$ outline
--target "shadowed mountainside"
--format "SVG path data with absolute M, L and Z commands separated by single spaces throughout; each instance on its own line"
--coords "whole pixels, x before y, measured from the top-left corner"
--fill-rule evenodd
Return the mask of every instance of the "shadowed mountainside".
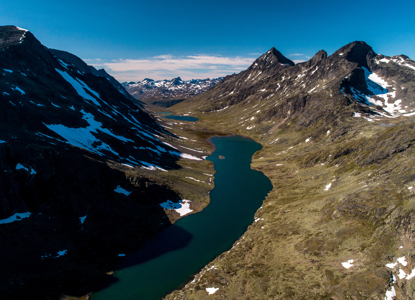
M 181 169 L 180 159 L 203 161 L 195 155 L 185 154 L 181 150 L 193 153 L 192 149 L 178 148 L 170 143 L 177 138 L 143 110 L 142 105 L 126 93 L 120 84 L 102 70 L 94 70 L 70 53 L 47 49 L 29 31 L 13 26 L 2 26 L 0 30 L 0 242 L 0 253 L 2 257 L 2 272 L 0 276 L 0 293 L 3 299 L 57 299 L 61 294 L 83 295 L 92 290 L 121 259 L 117 254 L 134 252 L 144 241 L 180 217 L 177 212 L 164 210 L 159 204 L 167 200 L 178 201 L 182 197 L 171 188 L 171 180 L 152 174 Z

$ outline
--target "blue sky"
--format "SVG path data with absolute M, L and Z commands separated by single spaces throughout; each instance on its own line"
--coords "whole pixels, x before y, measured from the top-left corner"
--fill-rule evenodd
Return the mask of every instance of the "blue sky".
M 291 60 L 306 60 L 322 48 L 330 54 L 347 43 L 357 40 L 366 41 L 377 53 L 388 55 L 406 54 L 414 60 L 415 56 L 415 1 L 331 1 L 321 0 L 307 1 L 303 0 L 281 1 L 233 1 L 219 0 L 203 1 L 178 1 L 74 0 L 70 1 L 32 0 L 9 1 L 0 0 L 0 25 L 16 25 L 30 30 L 46 47 L 69 51 L 97 67 L 103 67 L 120 81 L 136 81 L 145 78 L 162 79 L 180 76 L 184 79 L 214 77 L 237 73 L 246 68 L 259 56 L 274 46 Z

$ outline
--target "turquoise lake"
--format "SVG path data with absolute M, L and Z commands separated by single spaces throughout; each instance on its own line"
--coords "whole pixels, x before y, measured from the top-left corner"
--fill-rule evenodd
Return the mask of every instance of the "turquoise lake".
M 246 230 L 253 221 L 253 217 L 272 188 L 270 180 L 261 172 L 252 170 L 250 166 L 252 155 L 257 151 L 261 149 L 261 145 L 250 139 L 237 136 L 215 137 L 211 139 L 216 149 L 208 159 L 213 162 L 216 171 L 214 180 L 215 186 L 210 194 L 211 202 L 203 211 L 183 218 L 162 231 L 144 244 L 137 252 L 127 256 L 114 275 L 117 282 L 92 295 L 91 300 L 136 300 L 159 299 L 168 293 L 182 285 L 201 269 L 221 253 L 230 249 L 232 245 Z M 224 159 L 219 159 L 219 155 L 224 156 Z

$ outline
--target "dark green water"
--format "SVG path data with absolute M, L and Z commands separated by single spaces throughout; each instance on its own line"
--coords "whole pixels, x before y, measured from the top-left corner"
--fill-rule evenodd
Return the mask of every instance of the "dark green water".
M 169 115 L 165 116 L 162 116 L 167 119 L 172 119 L 182 121 L 192 121 L 190 122 L 198 121 L 199 119 L 194 117 L 188 116 Z
M 211 202 L 202 212 L 182 218 L 150 240 L 137 252 L 128 256 L 115 274 L 117 282 L 92 296 L 92 300 L 159 299 L 169 292 L 177 288 L 222 252 L 227 251 L 253 221 L 254 214 L 272 188 L 271 182 L 263 173 L 250 169 L 251 158 L 254 153 L 261 149 L 261 145 L 250 139 L 237 136 L 230 137 L 216 137 L 211 139 L 217 149 L 207 159 L 213 162 L 216 172 L 214 181 L 216 186 L 210 193 Z M 223 155 L 226 159 L 219 159 L 219 155 Z

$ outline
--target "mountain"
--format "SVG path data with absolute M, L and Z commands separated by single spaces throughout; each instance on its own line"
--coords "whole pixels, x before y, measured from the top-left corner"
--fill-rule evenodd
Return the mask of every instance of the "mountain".
M 87 65 L 85 62 L 76 56 L 68 52 L 54 49 L 48 49 L 54 56 L 62 61 L 66 61 L 68 65 L 71 65 L 76 68 L 80 71 L 85 74 L 92 74 L 96 76 L 104 77 L 121 93 L 127 98 L 138 104 L 140 103 L 134 100 L 134 99 L 124 88 L 115 78 L 110 75 L 103 69 L 98 70 L 92 66 Z
M 166 299 L 292 299 L 396 299 L 414 299 L 415 269 L 414 251 L 415 227 L 414 189 L 415 185 L 415 137 L 415 62 L 403 54 L 390 57 L 375 53 L 365 42 L 357 41 L 344 46 L 329 56 L 322 50 L 306 63 L 292 64 L 273 48 L 259 58 L 245 71 L 227 77 L 208 91 L 173 106 L 168 110 L 176 114 L 190 114 L 198 118 L 197 128 L 213 130 L 229 135 L 236 134 L 251 137 L 264 147 L 253 156 L 251 167 L 269 176 L 274 187 L 256 214 L 252 224 L 233 247 L 216 258 L 191 279 L 185 286 L 167 296 Z
M 273 48 L 254 62 L 247 70 L 235 75 L 228 76 L 219 84 L 214 87 L 207 93 L 194 97 L 183 104 L 187 108 L 192 108 L 193 102 L 195 110 L 207 113 L 220 110 L 227 110 L 220 115 L 228 115 L 235 120 L 240 120 L 245 115 L 253 114 L 254 118 L 245 120 L 243 125 L 252 129 L 257 126 L 264 127 L 267 123 L 270 131 L 273 124 L 278 121 L 288 123 L 290 119 L 299 119 L 296 123 L 297 129 L 305 128 L 314 123 L 323 122 L 329 117 L 349 115 L 354 111 L 359 114 L 363 112 L 372 117 L 379 116 L 397 117 L 412 114 L 415 110 L 413 99 L 415 92 L 412 82 L 414 73 L 415 62 L 404 56 L 387 57 L 374 53 L 370 46 L 363 42 L 353 42 L 340 49 L 328 57 L 326 51 L 320 51 L 309 61 L 295 65 L 287 63 L 283 56 Z M 241 113 L 232 109 L 245 107 L 248 112 Z M 260 107 L 263 112 L 248 111 L 255 106 L 257 111 Z
M 92 290 L 121 259 L 118 254 L 133 252 L 147 239 L 178 218 L 180 213 L 163 209 L 160 204 L 168 200 L 177 201 L 182 197 L 171 187 L 176 185 L 167 171 L 181 169 L 186 160 L 204 162 L 192 149 L 177 145 L 180 138 L 169 132 L 144 110 L 141 104 L 127 94 L 120 84 L 103 70 L 95 70 L 70 53 L 46 48 L 29 31 L 13 26 L 1 26 L 0 31 L 0 231 L 0 252 L 2 259 L 2 271 L 0 277 L 0 293 L 3 299 L 57 299 L 61 294 L 83 295 Z
M 155 81 L 151 79 L 147 78 L 140 82 L 126 82 L 122 83 L 123 87 L 134 97 L 148 104 L 164 107 L 169 107 L 182 101 L 185 99 L 204 92 L 222 80 L 222 78 L 206 79 L 195 79 L 184 81 L 179 77 L 168 80 L 161 80 Z

